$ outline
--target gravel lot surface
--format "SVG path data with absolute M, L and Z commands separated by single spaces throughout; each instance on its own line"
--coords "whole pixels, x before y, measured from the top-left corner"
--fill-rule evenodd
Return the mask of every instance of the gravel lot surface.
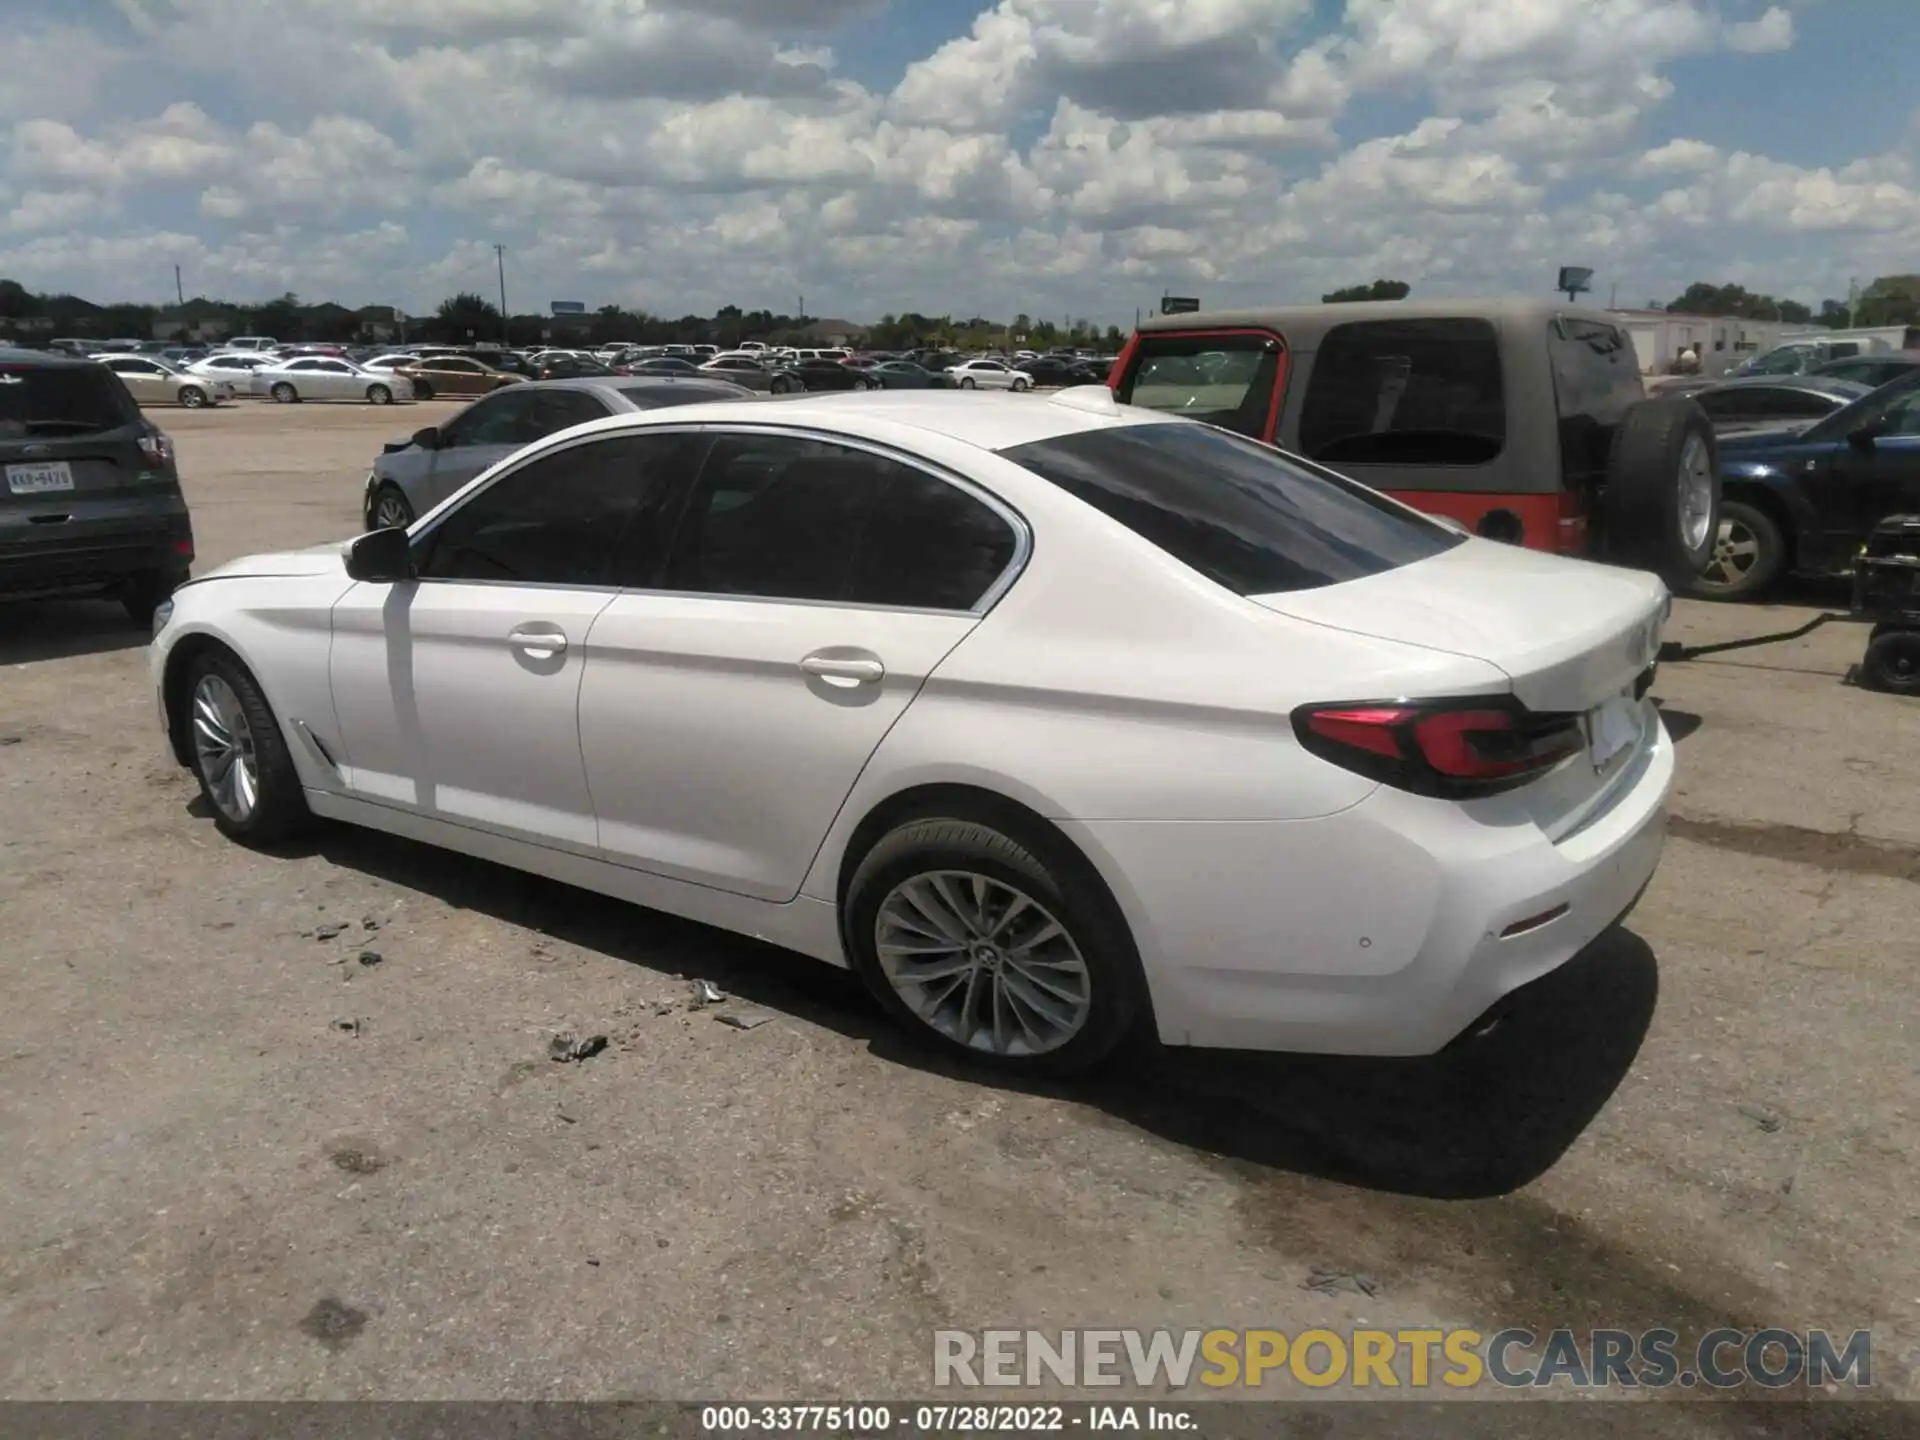
M 941 1068 L 895 1035 L 846 975 L 746 941 L 382 836 L 334 829 L 294 854 L 253 854 L 221 841 L 157 735 L 139 635 L 104 601 L 0 606 L 0 1395 L 15 1398 L 813 1398 L 927 1394 L 935 1326 L 1469 1326 L 1874 1327 L 1877 1388 L 1910 1397 L 1920 1313 L 1920 1058 L 1914 1025 L 1920 948 L 1920 704 L 1844 686 L 1865 634 L 1836 624 L 1793 643 L 1662 668 L 1657 688 L 1680 744 L 1682 779 L 1668 857 L 1625 936 L 1544 987 L 1520 1016 L 1473 1055 L 1402 1064 L 1230 1056 L 1162 1057 L 1075 1091 L 1027 1090 Z M 380 443 L 452 413 L 439 401 L 406 408 L 243 405 L 159 415 L 178 440 L 204 568 L 239 554 L 353 534 L 364 474 Z M 1681 603 L 1671 637 L 1693 643 L 1799 624 L 1808 606 L 1718 607 Z M 555 1031 L 608 1035 L 606 1051 L 574 1065 L 547 1058 Z M 1375 1291 L 1307 1289 L 1316 1268 L 1365 1276 Z M 715 1018 L 750 1006 L 774 1018 L 744 1031 Z M 700 978 L 734 998 L 693 1009 Z

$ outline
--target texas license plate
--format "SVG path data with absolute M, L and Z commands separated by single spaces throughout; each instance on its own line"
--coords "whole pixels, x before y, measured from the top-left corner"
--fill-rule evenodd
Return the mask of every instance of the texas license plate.
M 1640 739 L 1642 720 L 1640 703 L 1629 690 L 1609 699 L 1586 714 L 1585 723 L 1588 740 L 1590 762 L 1596 770 L 1604 770 L 1625 751 Z
M 73 490 L 74 484 L 71 469 L 65 460 L 27 464 L 12 464 L 5 466 L 9 492 L 19 495 L 37 494 Z

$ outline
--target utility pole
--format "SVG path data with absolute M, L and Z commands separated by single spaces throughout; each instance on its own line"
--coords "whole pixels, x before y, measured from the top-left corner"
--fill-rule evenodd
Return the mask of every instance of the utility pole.
M 1610 287 L 1609 304 L 1608 309 L 1612 310 L 1616 308 L 1618 285 L 1618 281 L 1612 283 Z
M 184 307 L 184 296 L 181 269 L 180 265 L 176 263 L 173 268 L 175 277 L 177 303 Z
M 495 249 L 499 279 L 500 307 L 502 318 L 502 346 L 511 346 L 510 320 L 504 275 L 504 244 L 495 243 L 493 247 Z

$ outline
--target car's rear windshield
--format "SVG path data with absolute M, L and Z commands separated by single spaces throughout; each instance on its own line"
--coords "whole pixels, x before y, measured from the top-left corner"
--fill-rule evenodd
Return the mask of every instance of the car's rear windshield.
M 121 380 L 102 366 L 11 364 L 0 362 L 0 440 L 37 436 L 88 434 L 120 428 L 137 422 L 137 412 Z
M 709 386 L 696 383 L 675 382 L 670 384 L 656 384 L 614 387 L 626 398 L 639 409 L 663 408 L 691 403 L 740 398 L 740 390 L 733 386 Z
M 1392 570 L 1450 549 L 1465 538 L 1354 482 L 1293 459 L 1267 446 L 1204 424 L 1164 423 L 1093 429 L 1009 448 L 999 454 L 1066 490 L 1225 588 L 1244 596 L 1314 589 Z

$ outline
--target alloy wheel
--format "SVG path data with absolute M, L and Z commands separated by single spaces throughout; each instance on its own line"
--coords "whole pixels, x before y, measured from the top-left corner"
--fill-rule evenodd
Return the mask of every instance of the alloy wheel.
M 414 518 L 411 508 L 403 494 L 391 487 L 381 490 L 376 500 L 373 517 L 375 529 L 388 528 L 406 529 L 411 524 Z
M 1722 519 L 1710 559 L 1700 577 L 1700 584 L 1707 589 L 1727 589 L 1736 586 L 1759 564 L 1761 556 L 1760 540 L 1752 529 L 1737 519 Z
M 192 732 L 194 749 L 211 801 L 231 823 L 244 824 L 253 813 L 259 801 L 259 771 L 253 734 L 241 702 L 231 685 L 219 675 L 208 673 L 201 678 L 193 691 Z
M 1039 1056 L 1065 1045 L 1086 1026 L 1093 1005 L 1090 970 L 1066 927 L 1032 896 L 1003 881 L 971 871 L 943 870 L 914 875 L 890 890 L 876 913 L 874 943 L 881 971 L 897 996 L 920 1020 L 945 1037 L 971 1049 L 1002 1057 Z
M 1679 482 L 1679 519 L 1682 543 L 1690 555 L 1697 553 L 1705 546 L 1713 516 L 1713 471 L 1706 441 L 1696 433 L 1687 440 L 1681 456 Z

